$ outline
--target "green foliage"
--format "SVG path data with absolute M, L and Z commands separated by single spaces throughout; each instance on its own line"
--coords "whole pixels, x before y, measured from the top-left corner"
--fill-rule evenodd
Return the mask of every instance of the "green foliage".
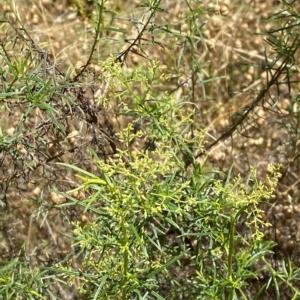
M 15 299 L 28 299 L 32 300 L 37 299 L 55 299 L 54 295 L 50 292 L 49 286 L 51 282 L 55 276 L 50 274 L 47 270 L 42 270 L 36 267 L 32 267 L 30 261 L 31 257 L 28 257 L 26 261 L 21 261 L 17 258 L 11 261 L 1 261 L 0 264 L 1 269 L 0 270 L 0 299 L 8 299 L 6 300 Z M 45 298 L 48 296 L 50 298 Z M 34 253 L 30 254 L 33 255 Z
M 9 56 L 3 43 L 1 54 L 6 65 L 1 69 L 2 87 L 0 101 L 21 104 L 22 114 L 12 138 L 4 134 L 0 126 L 0 151 L 7 151 L 16 162 L 20 157 L 25 161 L 21 173 L 14 172 L 13 177 L 5 180 L 11 184 L 14 178 L 23 176 L 78 148 L 70 141 L 67 150 L 52 154 L 50 150 L 69 134 L 71 119 L 80 115 L 92 129 L 93 139 L 103 129 L 95 131 L 100 122 L 87 121 L 89 116 L 98 114 L 93 109 L 99 105 L 105 116 L 114 109 L 117 117 L 124 117 L 128 122 L 106 140 L 115 151 L 111 156 L 101 154 L 90 142 L 88 163 L 83 164 L 81 160 L 55 164 L 76 174 L 78 182 L 74 181 L 72 190 L 67 191 L 54 185 L 54 190 L 68 201 L 63 203 L 42 204 L 37 208 L 38 214 L 44 215 L 43 225 L 49 211 L 54 209 L 63 214 L 65 209 L 81 209 L 86 219 L 71 222 L 72 236 L 64 238 L 70 241 L 72 250 L 71 254 L 44 267 L 33 261 L 33 256 L 19 255 L 23 260 L 17 258 L 1 262 L 0 277 L 0 299 L 56 299 L 49 285 L 56 283 L 66 283 L 77 289 L 81 299 L 192 299 L 257 299 L 272 288 L 278 300 L 282 289 L 288 289 L 294 300 L 298 297 L 299 268 L 290 261 L 282 261 L 279 269 L 269 262 L 276 243 L 266 240 L 265 231 L 271 225 L 264 219 L 264 208 L 269 206 L 280 177 L 279 166 L 270 164 L 266 177 L 260 181 L 254 167 L 247 176 L 233 176 L 231 168 L 226 172 L 217 170 L 205 158 L 205 131 L 197 123 L 195 85 L 200 82 L 206 100 L 203 63 L 198 62 L 197 49 L 199 43 L 204 42 L 201 27 L 196 24 L 197 18 L 207 12 L 198 2 L 186 1 L 188 12 L 177 25 L 188 21 L 188 34 L 176 31 L 170 24 L 156 25 L 155 17 L 158 12 L 162 12 L 161 1 L 142 1 L 138 7 L 146 10 L 150 16 L 144 23 L 136 39 L 117 58 L 112 56 L 99 62 L 100 76 L 94 79 L 105 91 L 90 101 L 84 98 L 80 80 L 91 62 L 103 30 L 127 33 L 123 30 L 104 26 L 104 14 L 110 13 L 115 17 L 115 12 L 105 10 L 105 1 L 96 1 L 95 36 L 87 63 L 72 80 L 48 76 L 49 62 L 45 52 L 39 49 L 20 56 Z M 155 39 L 156 31 L 180 40 L 180 50 L 175 62 L 178 73 L 182 72 L 185 51 L 191 51 L 191 68 L 188 72 L 191 79 L 191 101 L 186 101 L 165 89 L 174 71 L 162 67 L 159 60 L 150 60 L 148 64 L 125 68 L 126 57 L 133 46 L 141 47 L 142 37 L 148 29 L 152 45 L 161 45 Z M 240 125 L 274 84 L 279 88 L 278 78 L 283 75 L 285 84 L 290 85 L 290 76 L 298 72 L 294 57 L 299 45 L 295 31 L 298 27 L 299 16 L 293 9 L 293 5 L 283 1 L 289 7 L 274 17 L 289 16 L 294 22 L 283 24 L 279 29 L 268 32 L 267 42 L 277 54 L 276 58 L 265 67 L 270 77 L 267 86 L 241 116 L 238 121 Z M 90 1 L 73 1 L 83 17 L 90 16 Z M 23 133 L 34 116 L 42 117 L 44 123 L 31 125 L 33 134 Z M 268 277 L 267 282 L 256 284 L 263 273 Z M 234 125 L 223 137 L 231 136 L 238 126 Z M 77 191 L 87 196 L 80 200 L 74 196 Z M 298 115 L 295 119 L 291 130 L 297 130 Z M 35 145 L 44 145 L 37 149 Z
M 192 142 L 183 133 L 191 121 L 184 108 L 188 103 L 175 103 L 171 96 L 164 94 L 159 100 L 152 87 L 155 73 L 160 71 L 156 62 L 151 63 L 147 71 L 136 70 L 132 76 L 123 73 L 119 64 L 112 66 L 110 59 L 104 65 L 109 67 L 113 92 L 118 85 L 118 95 L 113 93 L 112 99 L 131 95 L 134 110 L 121 102 L 125 114 L 135 114 L 135 121 L 148 117 L 147 124 L 134 134 L 132 123 L 118 134 L 124 148 L 119 150 L 114 158 L 104 162 L 93 153 L 93 160 L 99 171 L 100 177 L 71 165 L 67 165 L 79 173 L 78 177 L 84 182 L 74 191 L 83 189 L 91 195 L 80 203 L 86 212 L 93 215 L 91 221 L 83 227 L 78 223 L 74 223 L 74 245 L 82 255 L 83 260 L 79 268 L 81 276 L 71 263 L 59 267 L 66 275 L 71 284 L 76 277 L 81 281 L 80 292 L 88 299 L 133 299 L 137 298 L 162 299 L 176 299 L 181 295 L 199 299 L 236 299 L 247 294 L 247 280 L 257 277 L 259 270 L 251 270 L 252 266 L 265 257 L 272 247 L 271 243 L 263 241 L 265 223 L 260 206 L 264 199 L 271 198 L 280 175 L 274 167 L 270 166 L 270 173 L 263 183 L 258 181 L 254 168 L 244 184 L 239 176 L 233 180 L 228 173 L 226 180 L 218 180 L 205 174 L 204 165 L 194 162 L 192 171 L 188 173 L 181 157 L 182 147 Z M 182 278 L 169 278 L 170 283 L 164 279 L 170 277 L 172 269 L 182 267 L 184 258 L 188 258 L 196 273 L 187 281 Z M 146 151 L 132 150 L 130 145 L 134 139 L 155 140 L 153 148 Z M 173 241 L 168 241 L 165 236 L 169 230 L 175 231 L 181 245 L 172 246 Z M 193 139 L 198 141 L 199 148 L 204 137 L 200 131 Z M 165 285 L 170 285 L 168 295 L 159 295 Z M 133 83 L 140 86 L 142 93 L 137 95 L 132 87 Z M 73 202 L 78 203 L 73 197 L 63 194 Z M 190 240 L 195 244 L 193 248 L 185 241 Z M 163 74 L 158 74 L 157 79 L 165 78 Z M 152 102 L 151 106 L 147 103 L 149 98 Z

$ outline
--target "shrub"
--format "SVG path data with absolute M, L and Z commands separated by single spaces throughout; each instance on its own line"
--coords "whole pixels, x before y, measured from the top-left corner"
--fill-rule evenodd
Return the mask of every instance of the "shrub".
M 89 51 L 74 53 L 86 61 L 73 64 L 61 53 L 55 53 L 55 47 L 42 40 L 39 44 L 24 24 L 28 19 L 13 1 L 5 1 L 6 5 L 1 6 L 3 34 L 0 45 L 2 89 L 0 95 L 1 122 L 0 126 L 1 242 L 0 299 L 193 299 L 296 299 L 299 295 L 299 265 L 296 254 L 291 255 L 298 242 L 297 233 L 283 235 L 276 225 L 296 216 L 297 194 L 289 193 L 299 182 L 290 184 L 289 174 L 297 174 L 298 142 L 298 83 L 299 15 L 296 2 L 281 1 L 281 9 L 271 14 L 264 31 L 247 40 L 247 50 L 240 49 L 238 43 L 232 44 L 230 22 L 222 22 L 234 12 L 233 18 L 242 30 L 236 32 L 237 38 L 242 39 L 246 26 L 239 18 L 243 9 L 236 0 L 232 5 L 226 0 L 219 3 L 187 1 L 178 4 L 167 13 L 169 3 L 162 1 L 140 1 L 130 17 L 122 15 L 133 3 L 95 1 L 67 1 L 78 13 L 79 22 L 73 24 L 78 30 L 78 49 Z M 259 149 L 258 162 L 255 169 L 240 158 L 246 153 L 250 162 L 257 162 L 254 152 Z M 50 4 L 46 0 L 36 17 L 48 19 L 44 9 Z M 238 64 L 239 56 L 248 63 Z M 81 33 L 83 23 L 88 27 Z M 270 126 L 274 132 L 268 137 Z M 288 238 L 292 243 L 283 245 Z

